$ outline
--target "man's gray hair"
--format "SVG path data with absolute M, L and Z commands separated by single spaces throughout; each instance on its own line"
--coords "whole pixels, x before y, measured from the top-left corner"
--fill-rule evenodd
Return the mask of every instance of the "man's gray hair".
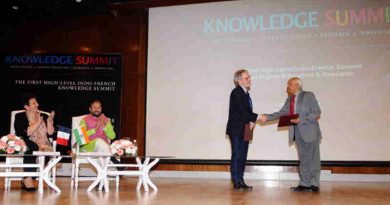
M 239 85 L 238 81 L 242 79 L 242 74 L 244 73 L 248 73 L 249 75 L 249 72 L 245 69 L 239 69 L 241 70 L 237 70 L 234 74 L 234 83 L 236 86 Z
M 296 81 L 299 86 L 300 90 L 304 89 L 303 88 L 303 84 L 301 79 L 297 77 L 293 77 L 291 78 L 287 81 Z

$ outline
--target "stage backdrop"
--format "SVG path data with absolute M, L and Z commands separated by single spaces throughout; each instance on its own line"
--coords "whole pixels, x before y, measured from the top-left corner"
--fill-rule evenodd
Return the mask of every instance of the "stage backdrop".
M 99 99 L 103 105 L 103 113 L 112 119 L 112 120 L 117 137 L 120 136 L 120 113 L 121 91 L 122 56 L 118 54 L 50 54 L 34 55 L 2 54 L 1 58 L 0 77 L 3 87 L 2 91 L 3 97 L 0 109 L 0 134 L 5 135 L 9 133 L 10 129 L 10 112 L 13 110 L 19 110 L 24 109 L 21 100 L 21 96 L 25 93 L 32 93 L 36 95 L 39 105 L 39 109 L 48 112 L 55 110 L 55 124 L 64 126 L 71 127 L 71 120 L 72 116 L 87 114 L 90 102 L 95 99 Z M 70 145 L 67 147 L 58 146 L 62 153 L 70 149 Z
M 175 156 L 179 159 L 229 159 L 231 154 L 229 141 L 225 136 L 230 91 L 233 89 L 233 72 L 240 68 L 247 68 L 252 76 L 252 86 L 251 93 L 255 113 L 271 113 L 280 109 L 286 98 L 286 85 L 288 78 L 295 76 L 303 78 L 303 89 L 314 92 L 321 106 L 322 114 L 320 121 L 323 137 L 321 148 L 321 156 L 323 160 L 361 161 L 390 161 L 390 68 L 390 2 L 386 0 L 331 0 L 327 1 L 319 0 L 244 0 L 169 7 L 151 8 L 149 14 L 146 138 L 146 155 L 156 155 Z M 265 126 L 257 126 L 254 132 L 254 137 L 249 150 L 249 160 L 297 160 L 297 153 L 295 147 L 289 147 L 287 130 L 277 130 L 276 123 Z

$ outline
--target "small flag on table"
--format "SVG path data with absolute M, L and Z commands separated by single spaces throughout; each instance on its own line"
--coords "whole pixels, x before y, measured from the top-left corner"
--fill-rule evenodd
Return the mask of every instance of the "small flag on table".
M 75 138 L 76 140 L 79 145 L 80 146 L 86 144 L 90 143 L 89 142 L 89 135 L 88 137 L 86 126 L 80 126 L 80 127 L 73 129 L 73 134 L 74 132 Z
M 71 129 L 66 127 L 60 126 L 58 126 L 57 135 L 57 144 L 60 145 L 67 146 L 68 144 L 69 137 L 71 132 Z

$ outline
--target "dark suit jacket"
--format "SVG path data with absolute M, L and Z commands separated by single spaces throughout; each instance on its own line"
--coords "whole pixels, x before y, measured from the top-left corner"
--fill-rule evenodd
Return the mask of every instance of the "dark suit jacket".
M 22 137 L 28 148 L 27 152 L 25 153 L 30 154 L 32 153 L 32 151 L 36 151 L 39 150 L 39 146 L 34 142 L 30 140 L 29 136 L 27 136 L 27 129 L 29 125 L 29 123 L 25 112 L 23 112 L 15 115 L 15 123 L 14 121 L 15 134 L 20 137 Z M 45 115 L 40 115 L 42 116 L 44 121 L 46 122 L 47 120 L 47 116 Z M 53 138 L 54 137 L 54 133 L 52 136 L 48 136 L 49 138 Z
M 229 116 L 227 124 L 226 133 L 226 134 L 230 136 L 230 137 L 237 136 L 243 137 L 244 133 L 245 125 L 246 124 L 250 122 L 254 122 L 257 120 L 258 114 L 254 113 L 253 112 L 250 103 L 247 96 L 245 92 L 240 86 L 236 86 L 232 91 L 230 96 L 229 111 Z

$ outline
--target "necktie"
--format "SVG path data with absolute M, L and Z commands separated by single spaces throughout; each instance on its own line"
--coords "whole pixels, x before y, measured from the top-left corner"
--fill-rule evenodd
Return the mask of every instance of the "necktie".
M 295 95 L 292 95 L 290 101 L 290 106 L 289 113 L 290 115 L 294 114 L 294 110 L 295 100 Z
M 248 91 L 247 93 L 247 97 L 250 105 L 251 110 L 252 108 L 252 101 Z

